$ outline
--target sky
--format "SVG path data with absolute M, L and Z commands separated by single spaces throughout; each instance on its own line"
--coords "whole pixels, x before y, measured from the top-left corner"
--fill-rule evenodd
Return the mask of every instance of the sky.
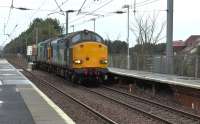
M 123 11 L 127 12 L 127 8 L 123 8 L 123 5 L 130 5 L 130 28 L 135 25 L 135 18 L 141 17 L 145 17 L 149 16 L 158 15 L 157 22 L 158 29 L 166 20 L 166 16 L 167 0 L 136 0 L 136 14 L 133 13 L 134 7 L 134 0 L 86 0 L 85 4 L 83 4 L 85 0 L 13 0 L 13 7 L 23 7 L 33 9 L 25 11 L 15 9 L 11 9 L 10 14 L 9 13 L 10 8 L 12 0 L 0 0 L 0 46 L 4 45 L 8 43 L 13 39 L 18 36 L 29 27 L 30 23 L 36 18 L 41 18 L 45 19 L 49 17 L 58 19 L 63 27 L 65 24 L 65 16 L 57 13 L 51 14 L 49 13 L 55 12 L 59 12 L 58 4 L 63 11 L 70 10 L 81 10 L 79 14 L 77 11 L 69 14 L 69 32 L 72 32 L 72 25 L 74 25 L 75 31 L 86 29 L 93 30 L 93 21 L 90 20 L 94 18 L 96 19 L 96 32 L 100 34 L 104 39 L 119 40 L 126 41 L 127 37 L 127 13 L 122 14 L 118 14 L 112 13 L 118 11 Z M 200 1 L 196 0 L 174 0 L 174 25 L 173 40 L 185 40 L 191 35 L 200 34 L 200 16 L 197 16 L 197 14 L 200 10 Z M 132 31 L 130 31 L 130 46 L 136 45 L 135 39 L 136 39 Z M 166 37 L 166 27 L 163 31 L 162 35 Z M 85 15 L 86 12 L 95 13 L 92 15 Z M 167 40 L 165 38 L 160 42 L 164 42 Z M 4 35 L 4 33 L 9 35 Z

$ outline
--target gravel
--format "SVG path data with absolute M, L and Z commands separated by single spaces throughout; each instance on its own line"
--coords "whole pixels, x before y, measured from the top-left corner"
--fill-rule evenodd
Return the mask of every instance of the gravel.
M 61 77 L 56 76 L 55 74 L 51 74 L 43 71 L 35 70 L 34 69 L 33 73 L 38 76 L 50 82 L 66 92 L 66 93 L 71 95 L 76 98 L 100 112 L 107 116 L 113 120 L 121 124 L 160 124 L 161 122 L 148 117 L 143 114 L 139 112 L 126 107 L 97 95 L 91 93 L 87 91 L 82 89 L 80 85 L 73 84 L 65 80 Z M 79 105 L 70 99 L 62 96 L 57 93 L 54 91 L 39 84 L 37 80 L 36 79 L 32 79 L 33 83 L 34 83 L 46 94 L 67 114 L 77 123 L 80 124 L 98 124 L 105 123 L 102 119 L 98 118 L 92 113 L 88 111 L 87 111 Z M 144 92 L 144 90 L 138 89 L 134 89 L 134 95 L 142 96 L 143 97 L 163 104 L 163 103 L 168 105 L 175 106 L 180 109 L 185 110 L 187 110 L 193 112 L 197 112 L 182 106 L 181 105 L 176 103 L 172 97 L 168 96 L 164 98 L 163 97 L 162 95 L 157 95 L 159 96 L 154 97 L 147 91 Z M 121 85 L 111 85 L 111 87 L 113 87 L 123 91 L 129 91 L 127 90 L 127 86 Z M 12 62 L 18 64 L 25 66 L 26 66 L 26 61 L 17 60 L 12 58 Z M 96 88 L 92 88 L 90 89 L 94 89 Z
M 42 78 L 45 79 L 49 81 L 53 84 L 58 86 L 59 88 L 63 90 L 67 93 L 71 95 L 80 100 L 91 107 L 107 116 L 113 120 L 121 124 L 131 124 L 135 123 L 140 124 L 149 124 L 147 123 L 156 124 L 160 124 L 161 122 L 150 118 L 137 111 L 135 111 L 131 109 L 119 104 L 104 98 L 100 96 L 87 91 L 82 89 L 81 86 L 74 84 L 71 83 L 65 80 L 63 80 L 63 78 L 58 77 L 53 74 L 49 75 L 51 74 L 45 72 L 39 71 L 35 71 L 33 72 Z

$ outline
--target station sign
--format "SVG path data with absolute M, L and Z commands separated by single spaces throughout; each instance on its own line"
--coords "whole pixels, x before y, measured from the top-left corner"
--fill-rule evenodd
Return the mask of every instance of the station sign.
M 32 55 L 32 46 L 27 46 L 27 55 L 30 56 Z

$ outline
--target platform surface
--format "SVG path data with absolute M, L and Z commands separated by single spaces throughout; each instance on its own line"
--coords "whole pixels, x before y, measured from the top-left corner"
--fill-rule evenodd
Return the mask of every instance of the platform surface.
M 35 124 L 35 123 L 33 119 L 31 114 L 26 106 L 26 105 L 23 99 L 20 94 L 16 89 L 16 85 L 4 85 L 0 87 L 0 106 L 0 124 Z
M 198 79 L 196 79 L 192 77 L 187 77 L 171 75 L 163 74 L 154 73 L 150 72 L 140 71 L 131 70 L 115 68 L 108 68 L 109 72 L 111 72 L 111 73 L 120 75 L 132 77 L 136 78 L 141 79 L 152 81 L 154 81 L 160 83 L 164 83 L 172 85 L 177 85 L 187 87 L 198 89 L 200 89 L 200 80 Z
M 16 69 L 4 59 L 0 59 L 0 124 L 72 124 L 76 123 L 57 106 L 44 94 L 30 81 L 19 71 L 23 71 L 22 70 L 18 70 Z

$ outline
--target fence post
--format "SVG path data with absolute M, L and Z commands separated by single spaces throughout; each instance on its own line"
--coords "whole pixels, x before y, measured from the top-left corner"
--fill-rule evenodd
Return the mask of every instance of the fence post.
M 112 55 L 109 55 L 109 66 L 112 67 Z
M 162 67 L 163 63 L 163 56 L 161 54 L 160 59 L 159 72 L 162 73 L 163 73 L 163 65 Z
M 137 61 L 137 65 L 136 69 L 139 70 L 139 57 L 137 53 L 136 55 Z
M 182 62 L 181 60 L 181 76 L 185 75 L 184 74 L 184 64 L 185 58 L 182 54 L 181 58 Z
M 198 78 L 198 56 L 196 56 L 195 67 L 195 78 Z

